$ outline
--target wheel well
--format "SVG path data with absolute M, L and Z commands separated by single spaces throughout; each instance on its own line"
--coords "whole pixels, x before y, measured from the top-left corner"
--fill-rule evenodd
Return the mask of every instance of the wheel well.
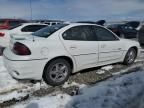
M 43 73 L 45 71 L 47 66 L 53 61 L 57 59 L 66 59 L 64 60 L 68 61 L 68 64 L 69 62 L 72 70 L 74 65 L 73 66 L 73 62 L 72 59 L 66 56 L 60 56 L 55 58 L 54 58 L 47 62 L 47 63 L 44 68 Z
M 135 49 L 136 53 L 136 56 L 138 52 L 138 48 L 135 46 L 131 47 L 131 48 Z

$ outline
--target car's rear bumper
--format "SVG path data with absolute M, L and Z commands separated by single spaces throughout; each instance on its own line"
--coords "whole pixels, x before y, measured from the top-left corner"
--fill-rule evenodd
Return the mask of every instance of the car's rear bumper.
M 17 79 L 30 79 L 41 80 L 42 78 L 42 76 L 44 68 L 45 65 L 47 60 L 46 59 L 28 60 L 12 60 L 4 54 L 3 60 L 4 62 L 4 64 L 11 76 Z

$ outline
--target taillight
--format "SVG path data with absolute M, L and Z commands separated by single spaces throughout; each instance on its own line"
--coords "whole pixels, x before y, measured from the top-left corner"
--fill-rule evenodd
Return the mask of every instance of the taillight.
M 4 37 L 5 33 L 0 32 L 0 37 Z
M 31 53 L 31 52 L 27 46 L 21 43 L 17 42 L 14 44 L 12 51 L 16 54 L 19 55 L 30 55 Z

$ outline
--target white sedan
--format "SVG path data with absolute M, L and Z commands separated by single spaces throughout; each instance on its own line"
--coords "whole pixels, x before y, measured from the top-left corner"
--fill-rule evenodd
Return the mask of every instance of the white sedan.
M 114 63 L 119 62 L 129 65 L 133 63 L 139 54 L 139 47 L 140 47 L 138 42 L 124 39 L 121 39 L 114 34 L 106 28 L 98 25 L 90 24 L 73 23 L 71 24 L 64 24 L 47 27 L 36 32 L 26 37 L 15 37 L 11 40 L 10 45 L 4 52 L 4 63 L 7 69 L 12 76 L 17 79 L 31 79 L 40 80 L 43 78 L 46 83 L 55 86 L 62 84 L 67 80 L 71 73 L 77 72 L 84 69 L 99 66 L 110 64 Z
M 9 44 L 10 36 L 15 35 L 17 35 L 22 34 L 20 35 L 30 34 L 38 30 L 47 26 L 46 24 L 34 23 L 22 23 L 24 24 L 20 24 L 16 26 L 12 27 L 8 30 L 0 30 L 0 47 L 7 47 Z

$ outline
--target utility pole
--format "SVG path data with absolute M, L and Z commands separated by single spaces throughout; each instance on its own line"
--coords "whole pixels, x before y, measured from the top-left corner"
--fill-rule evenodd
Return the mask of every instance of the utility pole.
M 32 1 L 30 0 L 30 19 L 32 22 L 33 17 L 32 19 Z

